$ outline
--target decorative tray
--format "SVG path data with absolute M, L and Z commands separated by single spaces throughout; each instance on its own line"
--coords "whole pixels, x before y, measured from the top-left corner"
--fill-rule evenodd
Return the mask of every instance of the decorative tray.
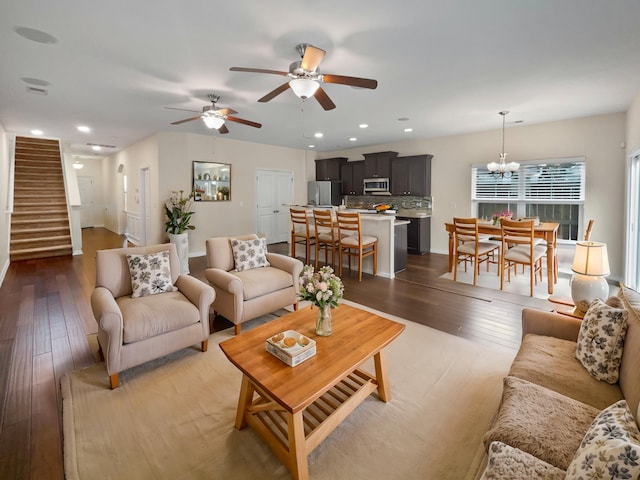
M 316 354 L 316 342 L 313 340 L 293 330 L 287 330 L 271 337 L 266 340 L 265 346 L 267 351 L 288 365 L 293 367 L 298 365 Z

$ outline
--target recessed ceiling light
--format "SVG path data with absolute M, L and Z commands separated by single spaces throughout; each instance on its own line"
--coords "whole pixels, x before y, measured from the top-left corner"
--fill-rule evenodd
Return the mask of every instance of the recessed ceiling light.
M 14 30 L 17 34 L 27 39 L 38 43 L 45 44 L 52 44 L 57 43 L 57 39 L 50 34 L 39 30 L 26 27 L 15 27 Z
M 363 123 L 359 125 L 359 128 L 363 129 L 368 128 L 368 124 Z
M 409 121 L 409 118 L 407 117 L 402 117 L 398 118 L 398 121 L 405 122 L 405 121 Z
M 311 144 L 307 146 L 309 147 L 307 148 L 315 148 L 315 145 Z
M 38 129 L 33 129 L 35 130 L 31 130 L 31 134 L 36 135 L 42 135 L 43 133 L 43 131 Z
M 102 148 L 98 145 L 93 145 L 92 148 L 94 151 L 100 151 L 101 149 Z
M 77 130 L 84 133 L 87 133 L 91 131 L 89 127 L 81 125 L 77 127 Z
M 407 132 L 408 133 L 413 131 L 413 128 L 406 128 L 405 127 L 404 132 Z
M 353 142 L 357 141 L 357 138 L 355 137 L 351 137 L 350 136 L 349 141 Z
M 323 137 L 323 133 L 319 132 L 318 132 L 313 135 L 317 138 L 321 138 Z

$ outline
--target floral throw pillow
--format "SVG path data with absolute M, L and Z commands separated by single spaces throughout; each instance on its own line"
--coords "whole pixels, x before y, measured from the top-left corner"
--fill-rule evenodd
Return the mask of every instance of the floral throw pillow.
M 618 381 L 620 365 L 623 353 L 624 339 L 627 329 L 627 320 L 628 312 L 623 308 L 616 308 L 611 306 L 599 299 L 595 299 L 591 304 L 582 322 L 577 342 L 576 357 L 594 378 L 612 384 Z
M 501 442 L 495 441 L 490 444 L 488 452 L 489 457 L 487 466 L 480 480 L 564 480 L 566 472 L 545 462 L 530 454 Z
M 235 265 L 235 270 L 239 272 L 261 267 L 268 267 L 270 265 L 266 258 L 267 248 L 266 238 L 257 238 L 259 239 L 243 240 L 232 239 L 231 242 Z
M 620 400 L 602 411 L 593 421 L 567 470 L 566 480 L 617 479 L 640 479 L 640 432 L 626 401 Z
M 126 256 L 131 277 L 132 291 L 132 298 L 174 291 L 178 289 L 172 285 L 170 266 L 170 259 L 168 250 L 151 254 L 129 254 Z

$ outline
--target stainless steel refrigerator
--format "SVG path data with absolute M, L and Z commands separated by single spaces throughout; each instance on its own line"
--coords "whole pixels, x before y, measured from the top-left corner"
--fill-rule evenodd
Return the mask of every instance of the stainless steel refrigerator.
M 342 200 L 341 185 L 342 181 L 308 181 L 308 205 L 321 206 L 340 205 Z

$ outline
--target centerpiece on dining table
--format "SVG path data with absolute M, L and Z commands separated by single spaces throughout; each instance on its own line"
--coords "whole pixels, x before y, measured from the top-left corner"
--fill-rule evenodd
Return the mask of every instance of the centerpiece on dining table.
M 493 214 L 492 219 L 494 225 L 500 225 L 502 220 L 504 220 L 502 219 L 511 220 L 513 213 L 509 210 L 504 210 L 506 211 L 497 212 Z
M 314 305 L 318 307 L 318 315 L 316 323 L 316 334 L 323 336 L 329 336 L 332 332 L 332 317 L 331 308 L 338 307 L 338 301 L 343 297 L 344 287 L 340 278 L 335 275 L 333 269 L 328 266 L 321 267 L 319 271 L 315 271 L 313 266 L 309 265 L 305 265 L 299 279 L 299 289 L 298 298 L 309 301 Z

